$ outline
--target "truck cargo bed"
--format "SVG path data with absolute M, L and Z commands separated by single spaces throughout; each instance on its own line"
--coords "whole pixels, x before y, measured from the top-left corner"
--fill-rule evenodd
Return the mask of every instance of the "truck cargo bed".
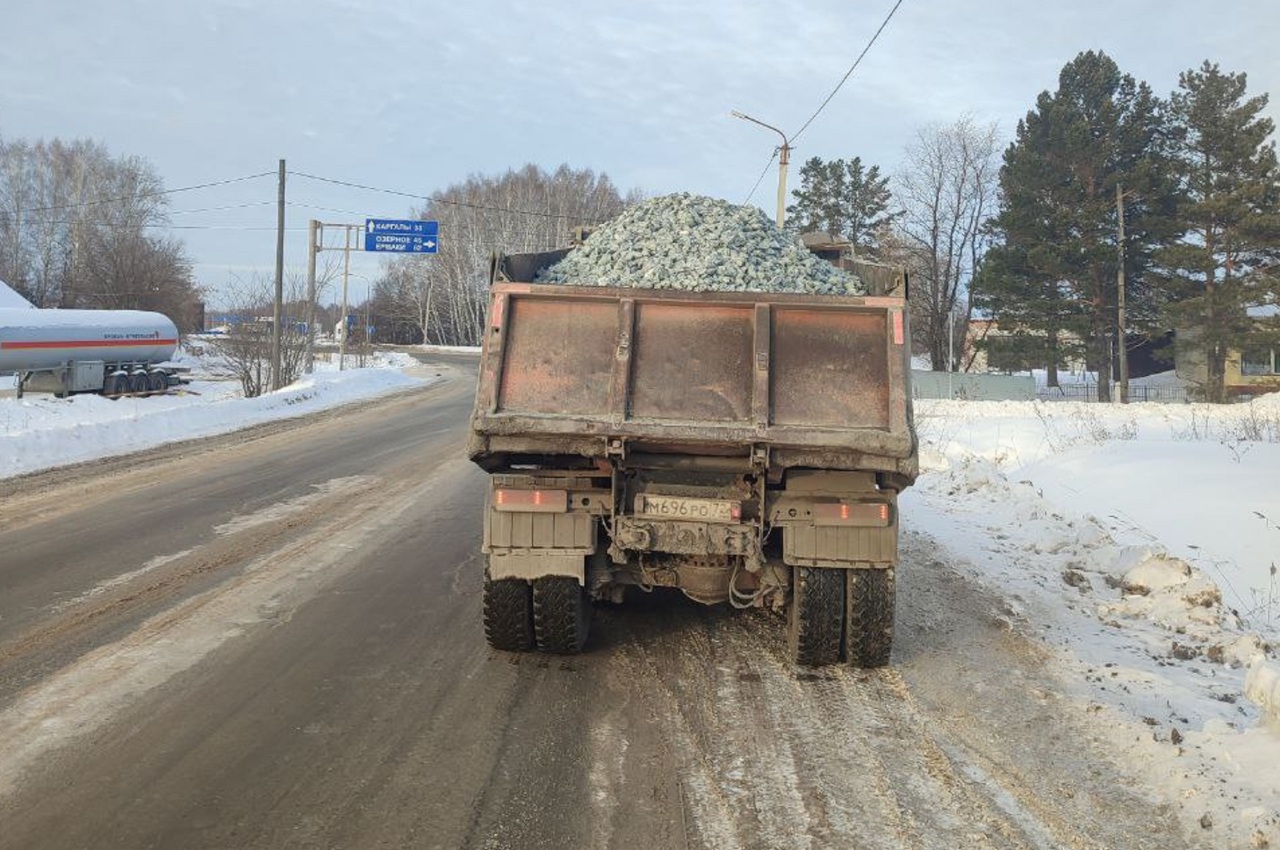
M 492 287 L 469 450 L 471 458 L 490 471 L 548 456 L 602 458 L 624 451 L 711 457 L 753 457 L 766 449 L 771 467 L 882 470 L 912 481 L 916 473 L 916 446 L 911 420 L 907 331 L 904 298 L 681 291 L 548 285 L 498 281 Z

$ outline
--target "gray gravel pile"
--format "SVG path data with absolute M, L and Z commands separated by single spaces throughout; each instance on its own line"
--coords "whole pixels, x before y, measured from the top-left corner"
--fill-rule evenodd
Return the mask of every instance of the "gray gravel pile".
M 610 286 L 701 291 L 786 291 L 834 295 L 861 295 L 867 293 L 861 279 L 815 256 L 754 207 L 734 205 L 722 200 L 682 193 L 652 199 L 627 209 L 616 218 L 595 230 L 584 243 L 561 261 L 539 273 L 535 282 L 590 286 Z

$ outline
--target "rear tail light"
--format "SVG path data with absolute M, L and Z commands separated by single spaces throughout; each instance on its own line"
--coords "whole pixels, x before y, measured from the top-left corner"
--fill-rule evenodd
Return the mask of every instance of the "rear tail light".
M 814 520 L 816 525 L 832 526 L 836 525 L 855 526 L 886 527 L 890 525 L 892 516 L 892 507 L 887 503 L 854 503 L 843 502 L 838 503 L 815 505 L 813 509 Z
M 568 512 L 568 490 L 532 490 L 494 489 L 493 494 L 493 506 L 495 510 L 513 512 Z

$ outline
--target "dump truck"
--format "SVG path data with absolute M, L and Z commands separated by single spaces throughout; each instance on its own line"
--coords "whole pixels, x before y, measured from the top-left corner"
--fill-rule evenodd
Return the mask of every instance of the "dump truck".
M 898 494 L 915 480 L 918 466 L 910 387 L 907 279 L 903 270 L 842 259 L 867 284 L 865 296 L 536 284 L 538 273 L 566 256 L 569 250 L 494 256 L 468 455 L 490 475 L 483 525 L 485 635 L 496 650 L 575 653 L 586 644 L 593 601 L 620 603 L 627 588 L 675 588 L 699 603 L 771 608 L 786 616 L 790 655 L 799 665 L 881 667 L 890 661 L 898 548 Z

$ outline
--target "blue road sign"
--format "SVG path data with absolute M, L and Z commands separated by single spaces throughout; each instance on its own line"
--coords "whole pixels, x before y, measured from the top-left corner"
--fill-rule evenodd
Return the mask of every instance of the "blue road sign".
M 435 220 L 400 220 L 366 219 L 365 251 L 372 251 L 410 253 L 437 253 L 439 244 L 439 222 Z

